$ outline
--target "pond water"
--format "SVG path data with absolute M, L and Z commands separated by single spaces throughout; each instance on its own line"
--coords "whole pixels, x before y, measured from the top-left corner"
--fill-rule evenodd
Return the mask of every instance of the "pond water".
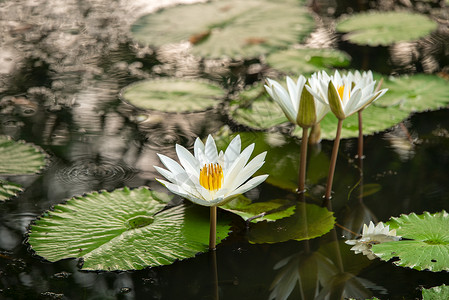
M 0 134 L 38 145 L 48 154 L 49 164 L 40 174 L 7 177 L 26 188 L 18 197 L 0 203 L 0 299 L 218 299 L 265 299 L 276 290 L 280 299 L 307 299 L 311 292 L 296 285 L 292 291 L 288 291 L 289 282 L 296 281 L 296 272 L 304 262 L 306 249 L 319 249 L 322 256 L 336 264 L 340 262 L 346 273 L 316 295 L 316 299 L 340 299 L 342 294 L 361 299 L 377 296 L 382 299 L 420 299 L 421 289 L 449 283 L 449 274 L 413 270 L 394 266 L 391 262 L 370 261 L 361 255 L 355 255 L 343 241 L 351 235 L 339 228 L 320 238 L 304 242 L 293 241 L 271 244 L 252 244 L 248 242 L 245 223 L 237 218 L 233 219 L 231 235 L 215 251 L 166 266 L 126 272 L 80 272 L 75 259 L 50 263 L 34 256 L 25 240 L 30 223 L 51 207 L 72 197 L 93 191 L 145 186 L 162 191 L 162 186 L 153 179 L 159 176 L 152 165 L 160 165 L 156 152 L 175 157 L 174 144 L 178 143 L 191 149 L 195 138 L 212 134 L 229 121 L 220 110 L 189 114 L 143 113 L 118 98 L 121 88 L 139 80 L 161 76 L 210 79 L 232 92 L 260 80 L 270 71 L 258 59 L 243 61 L 206 61 L 191 56 L 185 44 L 169 45 L 158 51 L 135 42 L 130 38 L 129 25 L 140 16 L 176 1 L 44 1 L 0 1 L 0 110 Z M 357 139 L 342 139 L 336 170 L 332 207 L 338 224 L 347 225 L 365 220 L 386 221 L 392 216 L 428 211 L 432 213 L 449 208 L 449 109 L 413 114 L 400 125 L 383 132 L 365 137 L 364 182 L 376 187 L 376 192 L 361 199 L 351 192 L 360 178 L 356 158 Z M 360 10 L 343 1 L 313 1 L 313 6 L 325 25 L 319 28 L 308 42 L 335 45 L 353 56 L 351 68 L 370 68 L 385 75 L 419 72 L 431 73 L 448 71 L 448 34 L 441 33 L 417 45 L 409 44 L 394 48 L 372 48 L 361 54 L 360 50 L 326 31 L 326 27 L 338 14 Z M 263 199 L 295 196 L 264 182 L 251 196 Z M 447 8 L 441 8 L 439 3 L 413 2 L 414 9 L 424 13 L 438 9 L 447 19 Z M 408 5 L 385 1 L 357 1 L 368 7 L 384 9 Z M 311 147 L 310 152 L 331 155 L 333 141 L 324 140 L 317 146 Z M 321 195 L 326 184 L 322 178 L 311 190 L 314 195 Z M 300 146 L 300 140 L 286 136 L 284 142 Z M 404 50 L 408 45 L 415 56 Z M 341 253 L 340 259 L 335 255 L 337 247 Z

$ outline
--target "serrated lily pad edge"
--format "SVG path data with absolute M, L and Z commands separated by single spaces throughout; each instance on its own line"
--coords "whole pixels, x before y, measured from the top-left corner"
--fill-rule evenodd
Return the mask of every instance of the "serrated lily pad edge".
M 415 215 L 420 218 L 422 215 L 422 220 L 426 217 L 433 217 L 437 215 L 449 216 L 449 213 L 444 210 L 438 212 L 432 213 L 425 211 L 419 215 L 413 212 L 409 214 L 402 214 L 398 217 L 391 217 L 391 219 L 384 224 L 389 225 L 391 229 L 397 229 L 401 227 L 395 227 L 395 220 L 396 220 L 404 216 L 407 217 L 411 215 Z M 397 261 L 392 262 L 397 266 L 424 271 L 438 272 L 443 271 L 449 271 L 449 265 L 444 268 L 440 270 L 435 271 L 431 269 L 426 268 L 420 269 L 415 268 L 416 265 L 411 266 L 407 265 L 402 265 Z M 374 251 L 372 252 L 380 259 L 384 261 L 390 261 L 395 258 L 401 258 L 397 255 L 392 256 L 388 259 L 383 258 L 385 255 L 385 253 L 377 253 Z M 384 244 L 389 244 L 400 243 L 401 240 L 398 241 L 388 242 Z M 423 241 L 412 239 L 408 241 L 424 242 Z
M 36 224 L 37 221 L 45 217 L 48 212 L 54 211 L 55 207 L 61 205 L 65 205 L 68 201 L 77 199 L 93 193 L 111 193 L 115 191 L 132 190 L 145 189 L 156 194 L 159 194 L 159 192 L 151 190 L 148 186 L 130 187 L 125 186 L 125 187 L 114 189 L 113 191 L 101 190 L 84 193 L 80 195 L 75 195 L 66 199 L 59 203 L 54 204 L 40 215 L 36 216 L 28 225 L 26 229 L 24 241 L 28 251 L 34 257 L 38 259 L 43 262 L 48 262 L 53 263 L 63 261 L 73 260 L 77 261 L 76 267 L 84 272 L 93 272 L 97 273 L 108 272 L 126 272 L 134 270 L 116 269 L 112 270 L 94 269 L 83 269 L 84 257 L 69 257 L 61 259 L 55 261 L 51 261 L 42 256 L 37 253 L 29 242 L 30 235 L 32 226 Z M 193 256 L 182 259 L 176 259 L 172 262 L 169 265 L 173 264 L 177 262 L 192 259 L 199 255 L 208 252 L 206 251 L 199 251 Z M 227 238 L 232 231 L 230 225 L 228 229 L 228 234 L 219 241 L 217 241 L 217 245 Z M 147 266 L 142 269 L 149 269 L 151 268 L 167 266 L 167 265 L 159 265 L 157 266 Z M 159 199 L 159 202 L 168 204 L 167 199 Z M 160 211 L 172 208 L 167 206 Z
M 0 137 L 4 137 L 8 140 L 25 145 L 29 146 L 34 149 L 37 153 L 41 154 L 42 156 L 43 163 L 39 169 L 38 169 L 33 173 L 27 173 L 7 174 L 0 174 L 0 176 L 6 177 L 7 176 L 13 176 L 30 175 L 34 175 L 41 174 L 47 167 L 50 161 L 50 159 L 49 161 L 50 156 L 43 148 L 38 145 L 35 144 L 21 139 L 19 140 L 14 140 L 11 136 L 7 135 L 0 135 Z

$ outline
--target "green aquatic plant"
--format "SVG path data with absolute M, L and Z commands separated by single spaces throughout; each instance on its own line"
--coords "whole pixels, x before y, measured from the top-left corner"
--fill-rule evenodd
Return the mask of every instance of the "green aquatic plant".
M 407 215 L 402 215 L 399 217 L 394 217 L 387 223 L 391 228 L 396 230 L 397 234 L 402 236 L 403 240 L 394 242 L 383 243 L 372 247 L 373 253 L 381 259 L 387 261 L 396 257 L 400 258 L 392 263 L 398 266 L 412 268 L 418 270 L 427 270 L 436 272 L 449 270 L 449 215 L 445 210 L 432 214 L 428 212 L 418 215 L 414 213 Z
M 0 176 L 34 174 L 42 170 L 46 163 L 46 155 L 40 148 L 32 144 L 21 141 L 14 141 L 9 136 L 0 136 Z
M 122 89 L 120 96 L 122 99 L 135 106 L 142 109 L 154 110 L 175 113 L 181 113 L 202 111 L 216 107 L 219 102 L 225 97 L 225 91 L 216 84 L 204 80 L 184 79 L 171 79 L 161 78 L 141 81 L 130 85 Z
M 405 11 L 377 12 L 373 11 L 371 12 L 354 14 L 339 20 L 336 26 L 337 31 L 345 33 L 342 38 L 350 41 L 350 42 L 362 45 L 377 46 L 381 45 L 386 46 L 397 42 L 410 41 L 426 36 L 437 28 L 438 24 L 433 20 L 423 14 L 413 13 Z
M 209 1 L 205 3 L 199 3 L 188 5 L 180 5 L 164 9 L 141 17 L 131 26 L 131 35 L 140 43 L 158 47 L 171 43 L 190 42 L 194 55 L 212 58 L 230 57 L 235 58 L 251 58 L 287 47 L 292 44 L 302 41 L 315 27 L 315 22 L 309 10 L 302 1 L 283 0 L 274 2 L 265 0 L 252 0 L 248 1 L 227 0 L 223 1 Z
M 24 190 L 23 187 L 19 184 L 3 180 L 0 180 L 0 202 L 7 200 L 17 195 Z
M 288 74 L 310 74 L 325 69 L 329 70 L 335 68 L 343 68 L 349 66 L 351 58 L 347 53 L 339 50 L 328 48 L 301 48 L 299 49 L 289 49 L 275 52 L 267 55 L 266 62 L 270 67 Z
M 21 141 L 15 141 L 7 136 L 0 135 L 0 176 L 31 175 L 40 172 L 45 166 L 47 162 L 46 155 L 40 148 L 35 145 Z M 24 190 L 20 184 L 0 179 L 0 202 L 7 200 L 17 195 Z
M 249 199 L 242 195 L 219 207 L 222 209 L 233 213 L 242 217 L 245 221 L 254 223 L 264 221 L 275 221 L 279 219 L 293 215 L 295 210 L 295 206 L 293 202 L 283 199 L 275 199 L 267 201 L 259 202 L 253 202 Z
M 422 292 L 423 300 L 438 300 L 449 299 L 449 286 L 448 286 L 444 284 L 440 286 L 436 286 L 428 289 L 422 289 Z
M 109 192 L 93 192 L 82 196 L 69 199 L 66 203 L 57 205 L 51 210 L 46 212 L 31 225 L 28 235 L 28 242 L 32 250 L 38 255 L 52 262 L 69 258 L 78 258 L 83 270 L 138 270 L 150 266 L 158 266 L 171 264 L 175 261 L 193 257 L 198 253 L 206 251 L 208 243 L 208 216 L 199 207 L 182 205 L 170 208 L 166 208 L 170 198 L 167 194 L 153 192 L 144 187 L 136 189 L 123 188 Z M 225 220 L 217 222 L 217 241 L 219 242 L 227 236 L 230 228 Z
M 274 222 L 263 221 L 255 224 L 251 224 L 248 234 L 248 238 L 251 243 L 275 243 L 284 242 L 290 240 L 295 240 L 299 241 L 312 239 L 323 235 L 329 232 L 334 227 L 335 219 L 332 212 L 325 208 L 314 204 L 310 204 L 303 202 L 297 202 L 295 206 L 295 212 L 292 216 L 285 217 Z

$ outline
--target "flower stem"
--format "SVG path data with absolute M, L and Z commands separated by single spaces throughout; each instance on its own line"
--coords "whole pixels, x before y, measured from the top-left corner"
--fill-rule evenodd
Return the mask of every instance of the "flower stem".
M 330 200 L 334 173 L 335 169 L 340 140 L 341 131 L 342 127 L 343 120 L 339 119 L 338 122 L 336 136 L 334 143 L 330 164 L 328 177 L 326 191 L 325 195 L 325 199 L 326 201 Z
M 216 246 L 216 232 L 217 212 L 217 207 L 215 206 L 211 206 L 210 209 L 210 229 L 209 248 L 211 250 L 215 250 Z
M 358 144 L 358 158 L 360 162 L 363 158 L 363 130 L 362 117 L 362 113 L 363 109 L 358 111 L 358 125 L 359 129 Z
M 298 180 L 298 194 L 301 195 L 299 199 L 303 198 L 303 195 L 305 191 L 305 187 L 306 167 L 307 156 L 308 136 L 308 128 L 302 128 L 302 134 L 300 158 L 300 164 Z

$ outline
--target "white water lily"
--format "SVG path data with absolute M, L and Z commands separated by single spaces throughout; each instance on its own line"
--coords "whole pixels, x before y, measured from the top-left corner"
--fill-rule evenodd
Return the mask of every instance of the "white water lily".
M 361 238 L 354 240 L 348 240 L 344 242 L 350 245 L 354 245 L 351 249 L 357 254 L 361 253 L 365 255 L 371 260 L 377 257 L 371 250 L 372 245 L 393 241 L 397 241 L 401 239 L 401 237 L 396 235 L 396 230 L 394 229 L 390 231 L 389 229 L 389 225 L 385 226 L 381 221 L 375 227 L 373 222 L 371 221 L 369 225 L 364 224 L 363 230 Z
M 295 83 L 290 77 L 286 76 L 287 91 L 282 85 L 275 81 L 267 78 L 265 88 L 268 93 L 280 106 L 289 120 L 294 124 L 308 128 L 320 122 L 329 110 L 329 105 L 323 103 L 315 100 L 313 96 L 304 87 L 306 84 L 307 80 L 304 76 L 300 75 Z
M 241 140 L 238 134 L 230 143 L 225 152 L 221 151 L 218 153 L 215 142 L 210 134 L 205 144 L 197 137 L 194 146 L 194 156 L 182 146 L 176 144 L 176 151 L 180 164 L 165 155 L 158 154 L 161 161 L 168 170 L 155 166 L 156 170 L 168 180 L 156 179 L 172 192 L 193 202 L 205 206 L 219 206 L 231 200 L 236 196 L 245 192 L 255 187 L 264 181 L 269 175 L 261 175 L 248 180 L 264 163 L 266 152 L 259 154 L 249 162 L 248 161 L 254 149 L 254 144 L 250 145 L 241 152 Z
M 382 96 L 388 89 L 383 89 L 375 92 L 376 84 L 371 71 L 361 73 L 357 71 L 355 73 L 349 72 L 343 76 L 337 71 L 330 77 L 326 72 L 322 71 L 312 75 L 306 88 L 313 96 L 324 103 L 329 105 L 332 111 L 338 119 L 342 120 L 361 110 Z

